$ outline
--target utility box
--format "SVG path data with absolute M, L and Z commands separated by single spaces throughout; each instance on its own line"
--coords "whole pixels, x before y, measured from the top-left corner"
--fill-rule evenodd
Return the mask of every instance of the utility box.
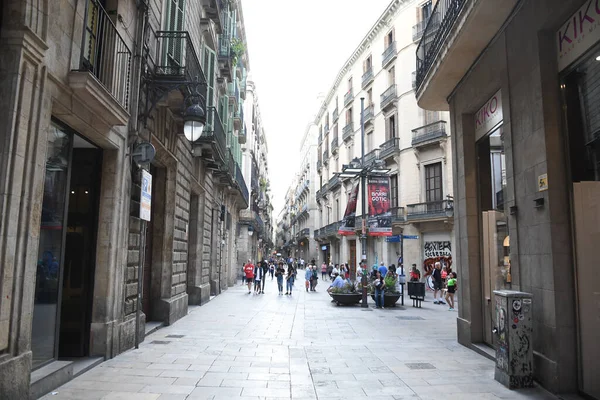
M 510 389 L 533 387 L 533 357 L 532 334 L 533 327 L 532 308 L 532 294 L 524 292 L 505 290 L 494 291 L 495 303 L 495 326 L 494 331 L 497 336 L 495 379 Z

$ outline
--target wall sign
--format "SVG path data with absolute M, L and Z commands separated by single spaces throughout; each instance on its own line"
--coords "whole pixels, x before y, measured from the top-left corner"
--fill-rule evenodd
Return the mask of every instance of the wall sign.
M 544 191 L 548 190 L 548 178 L 547 174 L 543 174 L 538 177 L 538 191 Z
M 140 219 L 147 221 L 150 221 L 151 217 L 151 204 L 152 182 L 152 176 L 147 170 L 142 170 L 141 198 L 140 199 Z
M 475 132 L 476 140 L 478 140 L 490 132 L 503 121 L 503 116 L 502 103 L 501 90 L 497 90 L 499 91 L 493 95 L 475 115 Z
M 568 19 L 558 31 L 556 35 L 556 42 L 558 58 L 558 67 L 559 71 L 563 70 L 583 54 L 600 40 L 600 0 L 587 0 L 579 10 Z

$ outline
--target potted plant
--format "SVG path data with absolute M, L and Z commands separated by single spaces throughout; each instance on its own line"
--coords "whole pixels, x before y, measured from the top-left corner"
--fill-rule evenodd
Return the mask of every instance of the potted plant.
M 389 272 L 384 279 L 384 307 L 394 307 L 398 300 L 400 299 L 401 295 L 398 291 L 396 286 L 397 282 L 397 276 Z M 375 302 L 374 292 L 375 291 L 371 290 L 371 297 Z
M 333 288 L 329 293 L 332 298 L 336 303 L 338 305 L 354 305 L 360 303 L 362 297 L 362 293 L 358 291 L 355 284 L 348 282 L 341 288 Z

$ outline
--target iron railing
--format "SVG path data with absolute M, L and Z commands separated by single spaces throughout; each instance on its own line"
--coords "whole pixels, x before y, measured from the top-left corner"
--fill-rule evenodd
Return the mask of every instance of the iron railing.
M 379 155 L 381 159 L 384 159 L 394 154 L 400 150 L 400 139 L 395 137 L 394 137 L 383 143 L 380 147 L 380 153 Z
M 372 104 L 365 108 L 364 113 L 364 123 L 367 123 L 371 121 L 374 117 L 374 104 L 373 106 Z
M 235 180 L 241 193 L 243 198 L 244 198 L 245 204 L 249 204 L 249 192 L 246 184 L 241 170 L 239 166 L 236 161 L 235 166 Z
M 254 194 L 258 195 L 259 191 L 259 186 L 258 177 L 259 171 L 257 162 L 256 162 L 254 157 L 252 157 L 251 168 L 251 190 Z
M 79 67 L 78 71 L 88 71 L 95 76 L 98 80 L 119 103 L 123 108 L 128 109 L 130 97 L 131 52 L 111 19 L 98 0 L 88 0 L 87 5 Z
M 369 67 L 362 76 L 362 88 L 365 89 L 369 84 L 373 82 L 374 78 L 373 70 L 372 67 Z
M 412 89 L 415 90 L 416 90 L 416 71 L 413 71 L 411 75 L 412 79 Z
M 332 154 L 336 154 L 338 150 L 339 145 L 338 141 L 338 137 L 336 136 L 335 136 L 332 141 L 331 144 L 331 152 Z
M 345 125 L 342 131 L 343 133 L 342 138 L 344 142 L 345 142 L 352 138 L 354 134 L 354 128 L 353 121 L 349 121 L 346 126 Z
M 219 36 L 218 53 L 218 58 L 225 59 L 231 59 L 232 54 L 231 47 L 231 39 L 228 34 L 223 34 Z
M 197 80 L 200 82 L 207 82 L 198 57 L 190 37 L 187 31 L 156 31 L 156 46 L 154 60 L 154 71 L 157 76 L 185 79 L 189 81 Z
M 335 189 L 341 185 L 341 180 L 339 176 L 338 175 L 334 175 L 328 182 L 328 188 L 329 190 L 333 190 Z
M 214 107 L 208 107 L 207 120 L 205 128 L 201 136 L 198 140 L 201 142 L 214 142 L 216 149 L 220 157 L 224 162 L 227 155 L 226 134 L 221 119 L 216 108 Z
M 447 136 L 446 129 L 446 121 L 437 121 L 421 127 L 412 130 L 412 146 L 413 146 L 434 140 L 446 137 Z
M 308 228 L 304 228 L 299 232 L 299 236 L 302 237 L 309 237 L 310 233 L 310 229 Z
M 323 161 L 319 160 L 317 162 L 317 171 L 321 171 L 322 167 L 322 162 Z
M 406 221 L 405 208 L 403 207 L 391 207 L 390 210 L 392 214 L 392 222 L 404 222 Z
M 324 131 L 326 135 L 330 130 L 329 123 L 326 123 L 324 127 Z
M 344 106 L 347 106 L 352 103 L 353 99 L 354 99 L 353 88 L 350 88 L 346 93 L 344 96 Z
M 397 96 L 397 87 L 394 83 L 394 85 L 392 85 L 387 89 L 385 91 L 380 97 L 380 104 L 381 109 L 384 109 L 389 105 L 393 103 Z
M 364 166 L 368 166 L 372 164 L 373 162 L 379 158 L 380 149 L 375 149 L 365 154 L 364 159 Z
M 413 204 L 406 206 L 407 211 L 406 215 L 409 222 L 411 220 L 422 219 L 439 218 L 446 217 L 446 210 L 449 206 L 448 201 L 446 200 L 441 200 L 439 201 L 435 201 Z
M 334 123 L 339 119 L 339 111 L 337 105 L 332 114 L 332 119 Z
M 395 41 L 391 43 L 390 43 L 383 53 L 382 56 L 382 67 L 384 68 L 395 58 L 397 54 L 396 47 L 396 43 Z
M 435 5 L 431 16 L 428 21 L 418 45 L 416 52 L 417 69 L 416 72 L 416 86 L 418 90 L 423 82 L 437 55 L 442 45 L 449 34 L 453 26 L 464 6 L 469 0 L 439 0 Z
M 323 228 L 323 235 L 326 236 L 332 236 L 337 235 L 339 228 L 340 227 L 342 222 L 338 221 L 328 225 Z
M 328 163 L 329 155 L 329 151 L 327 148 L 323 153 L 323 158 L 322 158 L 324 165 L 327 165 Z

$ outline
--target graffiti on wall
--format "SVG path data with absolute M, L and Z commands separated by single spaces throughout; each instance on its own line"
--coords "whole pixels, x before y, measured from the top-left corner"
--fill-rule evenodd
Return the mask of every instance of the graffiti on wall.
M 442 267 L 446 266 L 449 273 L 451 271 L 452 259 L 452 248 L 450 241 L 426 241 L 424 244 L 424 257 L 423 268 L 425 276 L 430 275 L 436 262 L 441 262 Z

